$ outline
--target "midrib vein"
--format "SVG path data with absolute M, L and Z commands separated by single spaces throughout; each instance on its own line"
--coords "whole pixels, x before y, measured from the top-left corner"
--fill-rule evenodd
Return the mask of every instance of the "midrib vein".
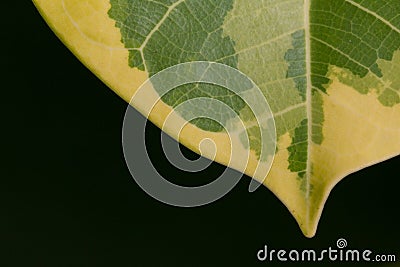
M 307 139 L 308 143 L 307 150 L 306 176 L 306 215 L 305 219 L 306 227 L 307 228 L 309 224 L 309 220 L 310 210 L 309 204 L 310 186 L 311 164 L 311 151 L 312 139 L 311 141 L 312 133 L 312 94 L 311 71 L 311 44 L 310 21 L 310 15 L 309 17 L 310 9 L 310 0 L 305 0 L 304 5 L 304 20 L 305 34 L 306 56 L 306 66 L 307 88 L 307 92 L 306 96 L 307 106 L 308 132 Z
M 179 0 L 170 6 L 162 18 L 155 26 L 146 37 L 144 41 L 140 47 L 136 50 L 140 51 L 142 58 L 143 62 L 146 72 L 148 72 L 147 67 L 145 63 L 145 60 L 143 50 L 146 46 L 149 41 L 152 37 L 155 32 L 156 32 L 169 16 L 172 11 L 179 5 L 185 1 L 186 0 Z

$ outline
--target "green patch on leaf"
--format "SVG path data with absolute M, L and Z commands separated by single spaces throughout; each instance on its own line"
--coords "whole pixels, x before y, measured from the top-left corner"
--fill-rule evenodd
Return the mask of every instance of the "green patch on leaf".
M 335 66 L 349 70 L 354 74 L 362 78 L 369 74 L 373 75 L 377 78 L 382 78 L 383 74 L 382 70 L 378 63 L 379 59 L 391 61 L 395 51 L 399 49 L 400 45 L 400 37 L 399 22 L 397 18 L 400 11 L 400 6 L 397 1 L 389 1 L 341 0 L 323 1 L 311 0 L 310 18 L 312 73 L 312 78 L 313 86 L 325 92 L 325 85 L 329 83 L 327 76 L 329 66 Z
M 307 169 L 308 153 L 308 120 L 303 120 L 300 126 L 295 129 L 292 138 L 292 143 L 288 150 L 290 154 L 289 159 L 289 169 L 293 172 L 297 172 L 300 178 L 304 178 L 306 174 Z
M 227 13 L 232 7 L 233 0 L 214 1 L 210 0 L 164 1 L 120 0 L 111 0 L 111 8 L 108 15 L 116 21 L 116 26 L 120 28 L 124 45 L 130 51 L 129 66 L 148 71 L 150 77 L 162 70 L 180 63 L 196 61 L 213 61 L 225 64 L 237 68 L 237 58 L 235 54 L 233 41 L 229 37 L 224 37 L 221 26 Z M 200 97 L 208 97 L 222 101 L 238 113 L 245 105 L 242 99 L 227 89 L 209 84 L 187 84 L 174 89 L 162 97 L 163 101 L 170 106 L 175 107 L 187 100 Z M 206 118 L 200 118 L 190 121 L 203 130 L 217 132 L 222 130 L 222 126 L 214 121 Z M 181 114 L 184 118 L 189 116 L 190 110 L 182 110 Z M 223 123 L 230 119 L 222 114 Z M 199 108 L 207 109 L 211 107 L 204 106 Z

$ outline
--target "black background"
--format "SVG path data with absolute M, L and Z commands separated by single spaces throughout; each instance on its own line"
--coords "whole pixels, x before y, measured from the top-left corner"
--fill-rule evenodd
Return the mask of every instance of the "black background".
M 346 238 L 351 248 L 371 249 L 378 253 L 393 253 L 400 257 L 400 234 L 398 217 L 400 158 L 395 158 L 349 176 L 334 189 L 327 203 L 315 239 L 304 238 L 294 219 L 273 194 L 263 187 L 251 194 L 247 192 L 249 180 L 245 179 L 220 201 L 200 208 L 186 209 L 164 205 L 146 195 L 133 181 L 124 162 L 121 145 L 121 130 L 123 117 L 127 104 L 111 91 L 77 60 L 51 31 L 30 2 L 8 3 L 2 9 L 2 27 L 1 146 L 0 213 L 0 266 L 253 266 L 274 266 L 274 264 L 256 262 L 256 252 L 266 244 L 273 248 L 321 248 L 334 247 L 338 238 Z M 204 182 L 223 171 L 223 167 L 217 164 L 194 177 L 170 167 L 160 151 L 160 130 L 149 124 L 147 135 L 152 144 L 148 151 L 157 169 L 172 179 Z M 189 158 L 195 156 L 184 149 Z M 332 266 L 348 265 L 335 262 Z

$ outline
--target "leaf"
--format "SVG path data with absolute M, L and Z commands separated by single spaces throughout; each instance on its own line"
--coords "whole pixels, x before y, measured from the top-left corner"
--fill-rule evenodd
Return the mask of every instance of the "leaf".
M 323 207 L 332 188 L 348 174 L 398 155 L 400 151 L 400 29 L 400 6 L 398 0 L 334 0 L 328 1 L 302 0 L 161 0 L 157 1 L 135 0 L 34 0 L 36 5 L 51 27 L 79 59 L 125 100 L 129 101 L 134 93 L 146 79 L 166 68 L 180 63 L 196 61 L 215 61 L 236 68 L 248 76 L 258 85 L 270 104 L 276 124 L 277 144 L 274 163 L 264 183 L 286 206 L 296 219 L 304 234 L 309 237 L 314 236 Z M 169 112 L 182 102 L 197 97 L 207 97 L 219 100 L 232 108 L 244 120 L 250 141 L 248 147 L 238 144 L 251 152 L 250 160 L 245 168 L 239 170 L 261 181 L 265 179 L 256 170 L 258 164 L 264 164 L 265 159 L 261 157 L 260 128 L 253 125 L 254 119 L 243 101 L 225 88 L 204 84 L 193 84 L 180 87 L 162 97 L 148 118 L 161 128 Z M 205 138 L 211 138 L 217 145 L 216 161 L 228 165 L 230 146 L 228 135 L 218 123 L 205 119 L 198 119 L 187 125 L 178 137 L 172 127 L 165 129 L 186 146 L 199 153 L 199 143 Z M 157 87 L 153 86 L 142 101 L 135 102 L 135 107 L 143 112 L 151 97 L 157 96 Z M 174 111 L 176 118 L 184 118 L 189 110 Z M 211 157 L 211 148 L 205 148 L 203 155 Z

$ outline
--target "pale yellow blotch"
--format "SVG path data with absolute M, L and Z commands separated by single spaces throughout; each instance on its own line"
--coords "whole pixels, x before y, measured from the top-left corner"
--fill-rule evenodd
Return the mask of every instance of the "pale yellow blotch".
M 312 187 L 310 195 L 291 196 L 290 193 L 295 194 L 296 190 L 295 183 L 290 189 L 290 181 L 286 179 L 291 173 L 275 173 L 276 169 L 285 169 L 286 166 L 273 166 L 267 185 L 272 189 L 292 213 L 306 236 L 311 237 L 315 235 L 324 205 L 333 187 L 346 176 L 359 170 L 399 155 L 400 147 L 400 103 L 392 107 L 385 107 L 378 99 L 380 88 L 372 88 L 368 94 L 362 94 L 350 86 L 341 82 L 337 77 L 350 74 L 346 71 L 333 66 L 330 73 L 331 82 L 327 89 L 327 94 L 323 94 L 323 103 L 324 115 L 323 134 L 324 138 L 321 145 L 313 144 L 310 150 L 311 173 L 310 180 Z M 286 151 L 280 151 L 275 158 L 282 165 L 289 156 Z M 281 141 L 282 148 L 289 145 L 291 141 L 287 135 L 286 141 Z M 347 77 L 351 80 L 358 78 Z
M 38 9 L 49 25 L 57 35 L 80 60 L 84 64 L 105 83 L 124 99 L 128 101 L 131 97 L 133 93 L 148 77 L 147 73 L 129 67 L 127 63 L 128 61 L 128 52 L 121 42 L 121 36 L 113 21 L 107 17 L 107 13 L 110 7 L 109 1 L 88 0 L 84 1 L 76 0 L 35 0 L 34 2 Z
M 294 216 L 303 232 L 308 238 L 315 235 L 324 205 L 333 187 L 346 176 L 359 170 L 399 155 L 400 147 L 400 104 L 390 107 L 384 106 L 378 99 L 378 88 L 374 88 L 367 94 L 362 94 L 350 86 L 340 82 L 336 75 L 350 75 L 346 72 L 334 67 L 331 72 L 331 83 L 327 89 L 327 94 L 323 94 L 324 121 L 323 128 L 324 139 L 321 145 L 313 144 L 310 150 L 311 154 L 311 181 L 312 189 L 309 196 L 299 190 L 300 184 L 296 173 L 288 172 L 288 162 L 289 154 L 287 150 L 291 143 L 289 134 L 284 135 L 279 141 L 278 146 L 279 150 L 277 154 L 271 171 L 265 184 L 276 194 Z
M 289 133 L 287 133 L 280 137 L 277 144 L 278 148 L 271 170 L 264 184 L 283 202 L 290 212 L 295 218 L 301 228 L 306 228 L 306 217 L 304 212 L 307 208 L 307 201 L 303 192 L 299 190 L 301 185 L 300 181 L 298 178 L 298 174 L 289 170 L 289 164 L 288 160 L 289 156 L 289 151 L 286 149 L 293 143 Z
M 308 228 L 303 229 L 306 235 L 313 237 L 324 205 L 330 192 L 335 185 L 346 176 L 359 170 L 399 155 L 400 147 L 400 104 L 393 107 L 385 107 L 379 101 L 375 90 L 365 95 L 361 94 L 348 85 L 342 83 L 335 77 L 331 75 L 332 82 L 327 89 L 327 94 L 323 94 L 324 119 L 323 130 L 324 142 L 320 145 L 313 145 L 311 160 L 313 166 L 311 183 L 313 187 L 313 191 L 310 197 Z

